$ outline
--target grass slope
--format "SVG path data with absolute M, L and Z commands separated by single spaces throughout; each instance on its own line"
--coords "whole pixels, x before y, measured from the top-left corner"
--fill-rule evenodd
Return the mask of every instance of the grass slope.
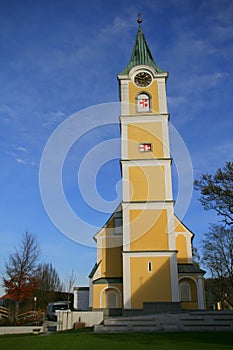
M 42 335 L 0 336 L 0 348 L 10 350 L 64 350 L 75 350 L 79 349 L 84 350 L 91 350 L 96 349 L 107 350 L 117 350 L 122 349 L 126 350 L 130 349 L 135 350 L 147 349 L 166 350 L 216 350 L 225 349 L 223 350 L 233 349 L 233 333 L 208 333 L 163 333 L 145 334 L 141 333 L 121 334 L 107 334 L 81 333 Z

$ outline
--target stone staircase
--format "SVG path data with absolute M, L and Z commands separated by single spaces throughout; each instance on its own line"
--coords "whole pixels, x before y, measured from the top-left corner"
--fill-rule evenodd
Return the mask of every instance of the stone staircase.
M 125 317 L 105 318 L 103 323 L 94 327 L 94 331 L 98 333 L 102 333 L 106 332 L 113 333 L 138 332 L 163 332 L 196 331 L 233 331 L 233 311 L 194 311 L 192 312 L 168 313 L 148 315 Z
M 49 333 L 56 332 L 57 330 L 57 322 L 53 321 L 45 320 L 43 324 L 43 333 Z

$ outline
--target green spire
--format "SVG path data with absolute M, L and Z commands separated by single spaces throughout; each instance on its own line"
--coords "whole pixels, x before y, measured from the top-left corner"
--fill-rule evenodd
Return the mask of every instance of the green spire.
M 159 68 L 155 62 L 150 51 L 149 47 L 147 43 L 144 35 L 140 26 L 139 26 L 134 46 L 130 60 L 127 66 L 126 67 L 120 74 L 128 74 L 131 69 L 132 68 L 138 65 L 145 65 L 152 66 L 158 74 L 159 73 L 165 72 Z

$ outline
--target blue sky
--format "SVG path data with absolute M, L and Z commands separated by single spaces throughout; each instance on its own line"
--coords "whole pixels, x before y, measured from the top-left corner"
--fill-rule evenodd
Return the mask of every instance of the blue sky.
M 117 75 L 129 61 L 137 30 L 137 13 L 141 10 L 143 19 L 142 28 L 155 60 L 159 67 L 169 72 L 169 78 L 167 84 L 168 104 L 172 124 L 181 136 L 190 154 L 195 179 L 205 172 L 213 172 L 227 161 L 232 159 L 232 100 L 233 82 L 232 78 L 233 34 L 233 2 L 229 0 L 184 0 L 150 1 L 97 0 L 87 2 L 76 0 L 30 0 L 0 0 L 0 103 L 1 161 L 0 184 L 1 189 L 0 210 L 0 270 L 3 270 L 4 261 L 20 241 L 23 231 L 28 230 L 36 235 L 42 250 L 41 260 L 45 262 L 52 262 L 63 280 L 74 269 L 77 276 L 77 285 L 88 284 L 87 276 L 95 261 L 95 248 L 72 241 L 52 223 L 45 210 L 40 193 L 39 180 L 40 162 L 45 145 L 56 128 L 76 113 L 81 128 L 88 113 L 82 110 L 93 106 L 119 101 Z M 85 232 L 85 224 L 91 225 L 93 232 L 104 223 L 110 213 L 110 209 L 120 198 L 119 184 L 120 176 L 117 142 L 113 145 L 113 158 L 108 154 L 102 154 L 99 172 L 94 173 L 90 159 L 84 157 L 91 150 L 101 144 L 104 148 L 104 141 L 118 139 L 119 133 L 117 111 L 109 123 L 101 127 L 101 117 L 92 112 L 93 120 L 100 126 L 88 131 L 70 149 L 65 160 L 62 178 L 65 197 L 76 216 L 82 219 L 84 226 L 77 227 L 77 234 L 90 235 L 91 231 Z M 217 221 L 214 213 L 204 212 L 198 200 L 198 193 L 194 192 L 188 211 L 183 221 L 196 235 L 194 242 L 198 245 L 210 222 Z M 99 209 L 96 199 L 97 210 L 91 201 L 91 193 L 88 189 L 92 179 L 96 180 L 97 191 L 107 205 L 106 213 Z M 87 160 L 86 175 L 82 179 L 88 202 L 81 197 L 78 179 L 78 170 L 83 159 Z M 172 142 L 172 149 L 176 147 Z

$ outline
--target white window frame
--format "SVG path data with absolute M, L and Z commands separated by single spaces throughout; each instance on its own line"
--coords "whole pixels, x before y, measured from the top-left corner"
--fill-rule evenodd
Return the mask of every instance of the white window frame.
M 136 102 L 137 108 L 137 112 L 141 113 L 146 112 L 150 112 L 150 108 L 151 100 L 150 96 L 147 93 L 143 92 L 141 93 L 139 93 L 136 100 L 137 104 Z M 148 104 L 149 105 L 145 108 L 142 107 L 140 103 L 143 100 L 147 100 Z

